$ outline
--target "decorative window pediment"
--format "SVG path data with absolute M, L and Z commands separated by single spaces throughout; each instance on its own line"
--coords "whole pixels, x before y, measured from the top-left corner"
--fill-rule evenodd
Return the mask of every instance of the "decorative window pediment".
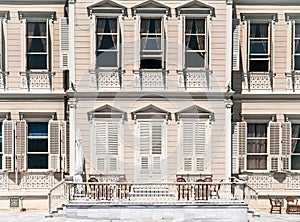
M 179 121 L 179 119 L 184 118 L 196 118 L 194 117 L 202 118 L 206 118 L 210 120 L 213 120 L 214 118 L 214 113 L 202 107 L 196 105 L 192 105 L 192 106 L 186 108 L 175 113 L 176 120 Z
M 19 16 L 19 20 L 21 20 L 25 18 L 32 19 L 47 19 L 56 20 L 56 12 L 54 11 L 20 11 L 18 12 Z
M 87 7 L 88 12 L 89 16 L 96 13 L 120 13 L 124 15 L 127 15 L 127 8 L 124 6 L 113 1 L 109 0 L 104 0 Z
M 112 105 L 107 104 L 92 110 L 89 112 L 88 113 L 88 117 L 89 121 L 93 118 L 122 118 L 126 120 L 126 112 L 119 109 L 111 106 Z
M 164 14 L 171 15 L 170 7 L 167 6 L 163 4 L 153 0 L 149 0 L 137 5 L 136 5 L 132 7 L 132 15 L 136 16 L 136 13 L 160 13 Z
M 293 21 L 300 22 L 300 13 L 285 13 L 285 17 L 286 21 L 291 21 L 292 20 Z
M 262 123 L 266 123 L 272 121 L 276 121 L 276 114 L 243 114 L 241 115 L 242 117 L 242 121 L 253 122 Z
M 241 13 L 241 20 L 243 21 L 247 20 L 256 21 L 260 22 L 258 21 L 278 21 L 278 17 L 277 13 Z
M 179 6 L 176 9 L 176 14 L 177 16 L 181 14 L 210 14 L 211 16 L 215 16 L 215 8 L 200 1 L 196 0 L 193 0 L 189 2 Z
M 135 111 L 131 113 L 133 121 L 134 120 L 136 120 L 138 118 L 150 118 L 159 117 L 163 118 L 167 120 L 171 120 L 171 113 L 163 109 L 158 107 L 151 104 L 147 106 Z

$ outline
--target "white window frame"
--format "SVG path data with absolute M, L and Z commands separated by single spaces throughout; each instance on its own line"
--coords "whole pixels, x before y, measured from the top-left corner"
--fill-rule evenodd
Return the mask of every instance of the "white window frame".
M 141 13 L 139 17 L 139 41 L 138 40 L 139 46 L 139 69 L 150 69 L 148 68 L 141 68 L 141 64 L 142 58 L 148 58 L 146 57 L 153 58 L 160 58 L 161 60 L 161 68 L 159 69 L 163 69 L 166 67 L 164 66 L 165 60 L 165 53 L 166 55 L 165 48 L 165 39 L 164 41 L 165 35 L 164 37 L 165 29 L 165 19 L 166 19 L 164 15 L 150 15 Z M 141 49 L 142 36 L 144 35 L 148 35 L 148 33 L 142 33 L 141 30 L 141 24 L 143 19 L 160 19 L 161 21 L 161 31 L 160 36 L 161 40 L 160 44 L 161 48 L 160 50 L 145 50 Z M 143 53 L 148 53 L 150 54 L 148 55 L 143 55 Z M 159 55 L 155 54 L 157 53 L 161 53 Z M 149 53 L 153 52 L 153 54 L 151 54 Z
M 211 134 L 211 127 L 210 120 L 205 118 L 200 118 L 194 117 L 196 118 L 180 118 L 178 128 L 178 168 L 179 170 L 178 174 L 210 174 L 211 172 L 211 146 L 210 142 Z M 192 160 L 191 166 L 192 170 L 185 170 L 185 164 L 184 159 L 186 155 L 184 153 L 184 137 L 184 124 L 193 124 L 193 131 L 190 136 L 192 137 L 193 143 L 193 148 L 192 153 L 189 158 L 193 159 Z M 200 132 L 196 132 L 195 125 L 197 123 L 205 126 L 205 134 L 203 140 L 204 138 L 203 144 L 204 142 L 204 152 L 200 153 L 197 153 L 196 148 L 195 140 L 200 139 L 197 137 Z M 198 156 L 202 156 L 203 160 L 203 170 L 198 170 L 197 167 L 197 160 L 196 160 Z
M 183 27 L 183 34 L 182 32 L 183 38 L 183 43 L 182 41 L 183 48 L 182 63 L 184 68 L 187 69 L 193 70 L 194 69 L 204 69 L 202 70 L 210 69 L 210 44 L 209 46 L 210 40 L 209 42 L 211 19 L 211 15 L 204 15 L 198 14 L 196 15 L 179 15 L 182 17 L 183 21 L 182 25 Z M 205 29 L 204 27 L 205 33 L 200 35 L 205 36 L 205 49 L 203 50 L 190 50 L 186 49 L 186 45 L 185 42 L 187 34 L 186 33 L 186 20 L 189 19 L 204 19 Z M 202 68 L 201 66 L 197 67 L 187 67 L 185 63 L 185 59 L 187 51 L 188 52 L 204 52 L 205 54 L 204 65 Z M 182 53 L 181 51 L 180 54 Z
M 300 22 L 299 20 L 297 21 L 292 21 L 292 69 L 293 71 L 299 73 L 300 71 L 300 67 L 299 69 L 295 69 L 295 56 L 299 56 L 300 58 L 300 53 L 296 53 L 295 51 L 295 47 L 296 43 L 295 45 L 296 40 L 300 41 L 300 37 L 296 37 L 295 32 L 296 34 L 296 25 L 299 25 L 300 27 Z
M 117 175 L 124 174 L 124 120 L 121 118 L 115 118 L 93 117 L 91 121 L 91 151 L 90 149 L 91 157 L 91 161 L 92 165 L 91 169 L 91 173 L 97 173 L 111 175 Z M 108 124 L 110 124 L 113 123 L 117 124 L 118 149 L 117 162 L 117 169 L 114 171 L 110 171 L 109 168 L 109 161 L 106 161 L 106 163 L 103 171 L 99 170 L 97 164 L 97 152 L 96 148 L 97 132 L 96 125 L 99 124 L 105 124 L 106 126 L 105 132 L 102 132 L 107 136 L 103 137 L 105 138 L 105 156 L 109 158 L 108 141 Z
M 292 131 L 293 125 L 299 125 L 300 128 L 300 121 L 298 120 L 299 121 L 292 120 L 291 122 L 290 135 L 291 145 L 290 149 L 291 147 L 290 154 L 290 164 L 289 169 L 293 172 L 300 172 L 300 168 L 298 169 L 292 169 L 292 156 L 300 156 L 300 153 L 296 153 L 292 152 L 293 146 L 292 148 L 293 142 L 293 140 L 297 140 L 300 141 L 300 136 L 299 138 L 295 138 L 293 137 L 293 133 Z
M 249 20 L 248 22 L 247 42 L 248 43 L 247 48 L 247 70 L 248 72 L 259 73 L 268 73 L 272 71 L 272 62 L 273 56 L 272 54 L 273 50 L 272 45 L 273 47 L 272 40 L 273 33 L 272 31 L 273 27 L 272 22 L 266 21 L 253 21 Z M 267 58 L 259 58 L 251 59 L 251 54 L 250 52 L 251 44 L 251 40 L 267 40 L 268 42 L 268 53 L 266 54 L 255 54 L 253 55 L 260 56 L 267 56 Z M 268 25 L 268 37 L 266 38 L 262 38 L 250 37 L 251 25 L 253 24 L 261 24 Z M 268 60 L 268 70 L 266 71 L 250 71 L 250 62 L 251 60 L 254 61 L 260 61 L 258 60 L 264 61 Z
M 95 32 L 95 42 L 94 40 L 95 47 L 94 56 L 95 60 L 94 61 L 96 70 L 97 69 L 116 69 L 120 67 L 121 66 L 120 55 L 120 22 L 119 15 L 112 16 L 105 16 L 97 15 L 96 13 L 95 18 L 95 28 L 94 26 Z M 117 65 L 116 67 L 110 66 L 97 66 L 97 55 L 96 57 L 98 51 L 109 52 L 117 52 Z M 96 46 L 97 46 L 97 36 L 99 35 L 104 35 L 117 36 L 117 42 L 116 49 L 110 49 L 98 50 Z M 98 19 L 107 19 L 116 19 L 117 25 L 117 32 L 115 33 L 97 33 L 97 25 Z
M 0 163 L 0 171 L 3 171 L 3 167 L 4 165 L 3 161 L 5 161 L 3 157 L 4 152 L 2 151 L 4 150 L 3 137 L 4 132 L 3 127 L 3 122 L 2 120 L 0 121 L 1 129 L 0 127 L 1 133 L 0 139 L 2 142 L 1 151 L 0 153 L 2 162 L 2 166 Z

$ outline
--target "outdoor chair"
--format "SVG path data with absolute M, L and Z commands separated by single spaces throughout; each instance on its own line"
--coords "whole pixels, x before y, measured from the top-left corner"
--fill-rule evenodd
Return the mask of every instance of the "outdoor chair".
M 282 202 L 282 200 L 281 199 L 271 198 L 268 194 L 268 196 L 270 203 L 271 207 L 270 209 L 270 213 L 273 213 L 273 211 L 278 212 L 281 214 Z
M 97 195 L 97 193 L 98 189 L 97 188 L 96 190 L 97 186 L 96 184 L 89 184 L 88 189 L 88 197 L 91 199 L 96 199 Z M 95 183 L 93 182 L 98 182 L 98 180 L 94 177 L 90 177 L 92 178 L 89 178 L 88 182 Z
M 203 199 L 203 184 L 196 184 L 194 189 L 195 193 L 195 200 L 199 200 Z M 200 178 L 201 179 L 197 179 L 196 182 L 197 183 L 203 183 L 204 181 L 204 180 Z
M 129 194 L 131 190 L 131 186 L 128 184 L 122 184 L 122 182 L 127 182 L 127 179 L 125 177 L 121 177 L 116 181 L 121 183 L 119 185 L 118 183 L 117 190 L 117 195 L 119 199 L 125 199 L 129 198 Z
M 186 180 L 184 178 L 180 177 L 176 179 L 176 182 L 179 183 L 185 183 L 183 184 L 178 184 L 178 188 L 177 186 L 178 192 L 178 200 L 182 199 L 186 199 L 189 200 L 190 190 L 189 185 L 185 184 L 186 182 Z
M 219 184 L 212 184 L 209 190 L 210 190 L 210 197 L 212 198 L 216 198 L 220 199 L 219 191 L 221 186 L 221 184 L 219 183 L 223 182 L 223 180 L 222 178 L 218 183 Z
M 285 198 L 287 202 L 287 204 L 286 213 L 288 214 L 292 212 L 300 212 L 300 204 L 298 204 L 298 199 L 296 197 L 292 196 L 286 196 Z

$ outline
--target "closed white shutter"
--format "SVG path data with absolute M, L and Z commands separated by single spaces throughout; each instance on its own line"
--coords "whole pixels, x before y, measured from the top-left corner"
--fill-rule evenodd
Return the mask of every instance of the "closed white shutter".
M 95 147 L 96 169 L 100 172 L 104 173 L 106 170 L 106 162 L 107 164 L 106 157 L 106 151 L 107 131 L 106 122 L 100 122 L 96 121 L 95 124 L 95 139 L 94 137 L 95 143 L 94 141 Z
M 201 122 L 190 120 L 182 120 L 182 149 L 183 167 L 183 171 L 188 172 L 201 172 L 205 171 L 209 161 L 210 156 L 207 152 L 211 152 L 207 150 L 207 129 L 208 131 L 207 121 Z
M 285 123 L 281 123 L 282 131 L 282 148 L 281 152 L 282 156 L 282 170 L 286 171 L 290 170 L 290 164 L 291 146 L 291 122 L 283 122 Z
M 232 69 L 235 71 L 239 71 L 240 66 L 239 68 L 240 59 L 239 61 L 240 51 L 240 20 L 238 19 L 233 19 L 233 25 L 232 23 L 233 32 L 232 36 L 233 40 L 232 47 Z
M 112 173 L 114 172 L 114 173 L 118 172 L 119 168 L 118 169 L 119 157 L 119 153 L 118 134 L 118 123 L 116 122 L 108 122 L 107 125 L 107 143 L 108 159 L 109 163 L 108 164 L 108 171 Z
M 150 182 L 150 147 L 151 143 L 150 138 L 150 131 L 151 133 L 150 127 L 150 123 L 148 122 L 140 122 L 139 125 L 139 151 L 140 170 L 139 174 L 139 178 L 140 182 Z
M 247 123 L 245 122 L 239 122 L 237 123 L 238 131 L 238 143 L 239 161 L 239 171 L 241 171 L 241 172 L 246 170 L 246 158 L 247 140 Z
M 56 172 L 60 171 L 60 127 L 60 121 L 54 120 L 50 120 L 48 126 L 48 130 L 49 134 L 48 139 L 49 159 L 49 166 L 48 164 L 49 169 Z
M 269 122 L 269 145 L 270 163 L 270 170 L 273 171 L 279 171 L 280 169 L 280 148 L 281 138 L 280 131 L 281 127 L 280 123 L 276 122 Z
M 62 17 L 59 21 L 60 21 L 60 68 L 64 70 L 70 69 L 69 68 L 69 27 L 68 20 L 66 17 Z
M 163 136 L 163 124 L 165 123 L 159 122 L 151 122 L 151 158 L 152 164 L 151 162 L 152 168 L 152 173 L 151 182 L 161 182 L 162 176 L 162 170 L 163 166 L 162 162 L 163 142 L 162 140 Z
M 68 145 L 67 140 L 67 122 L 65 121 L 61 121 L 61 136 L 60 140 L 61 146 L 61 163 L 60 161 L 61 167 L 61 171 L 64 172 L 68 172 L 68 167 L 67 150 Z
M 0 70 L 4 71 L 2 70 L 4 70 L 4 65 L 3 67 L 4 63 L 3 61 L 4 55 L 4 48 L 6 47 L 3 47 L 5 43 L 6 42 L 1 39 L 4 37 L 5 37 L 4 27 L 3 20 L 5 19 L 0 19 Z
M 11 120 L 4 120 L 3 123 L 2 133 L 3 153 L 2 169 L 7 171 L 10 172 L 14 171 L 14 124 L 13 126 L 14 122 Z
M 27 125 L 25 120 L 20 120 L 16 121 L 16 145 L 15 149 L 16 159 L 16 167 L 17 171 L 21 171 L 26 170 L 27 164 L 26 165 L 27 153 Z
M 239 172 L 239 158 L 238 135 L 238 127 L 237 123 L 232 123 L 232 133 L 233 131 L 232 140 L 232 174 L 238 174 Z

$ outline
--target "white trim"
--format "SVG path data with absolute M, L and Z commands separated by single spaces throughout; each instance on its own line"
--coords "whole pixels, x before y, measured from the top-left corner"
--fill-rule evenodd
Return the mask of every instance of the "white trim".
M 294 25 L 294 21 L 288 20 L 287 23 L 287 39 L 286 56 L 286 67 L 287 73 L 290 73 L 294 66 L 292 62 L 294 59 L 292 61 L 291 57 L 294 55 L 293 50 L 294 47 L 292 47 L 293 38 L 294 34 L 293 35 L 292 30 Z
M 21 29 L 20 36 L 21 34 L 20 40 L 21 42 L 20 46 L 21 44 L 21 55 L 24 55 L 22 56 L 21 57 L 21 65 L 20 70 L 24 72 L 26 71 L 26 19 L 24 18 L 20 20 Z
M 134 61 L 134 70 L 138 70 L 139 69 L 140 61 L 140 29 L 141 17 L 138 13 L 134 18 L 135 20 L 135 25 L 134 23 L 135 28 L 134 32 L 135 32 L 134 46 L 135 50 Z
M 184 41 L 184 37 L 183 39 L 185 28 L 184 26 L 185 22 L 185 16 L 183 15 L 179 15 L 178 20 L 178 44 L 178 64 L 177 68 L 178 70 L 182 70 L 184 66 L 183 61 L 184 61 L 183 57 Z
M 90 19 L 90 69 L 94 69 L 96 66 L 96 54 L 95 56 L 96 46 L 96 15 L 94 14 L 93 13 Z

